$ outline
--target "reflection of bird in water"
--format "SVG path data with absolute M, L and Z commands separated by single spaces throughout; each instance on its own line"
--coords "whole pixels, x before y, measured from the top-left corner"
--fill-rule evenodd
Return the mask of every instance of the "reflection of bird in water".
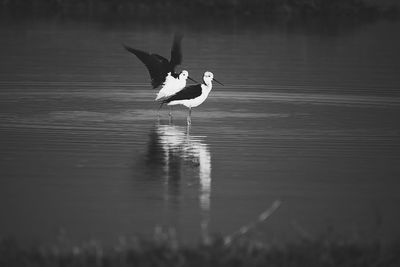
M 174 40 L 171 50 L 171 57 L 169 61 L 165 58 L 157 54 L 152 54 L 124 45 L 124 48 L 135 55 L 138 59 L 144 63 L 148 70 L 151 78 L 151 83 L 153 88 L 157 88 L 161 86 L 161 88 L 155 100 L 159 101 L 176 93 L 186 86 L 186 80 L 189 79 L 195 82 L 197 82 L 189 77 L 188 71 L 184 70 L 178 74 L 176 71 L 176 67 L 182 63 L 182 58 L 181 45 L 182 35 L 178 34 L 174 36 Z
M 184 88 L 175 94 L 163 100 L 162 103 L 167 103 L 167 105 L 179 105 L 177 104 L 183 105 L 189 108 L 189 111 L 187 119 L 187 124 L 190 125 L 191 123 L 191 109 L 198 106 L 204 102 L 207 98 L 212 89 L 212 79 L 222 85 L 223 84 L 214 79 L 213 73 L 208 71 L 204 73 L 203 79 L 203 83 L 195 85 L 188 86 Z
M 151 135 L 151 140 L 149 144 L 149 155 L 148 162 L 151 168 L 155 167 L 154 165 L 162 166 L 164 179 L 167 189 L 165 199 L 167 200 L 171 198 L 176 199 L 177 195 L 182 194 L 182 178 L 186 178 L 181 174 L 188 170 L 195 171 L 199 182 L 199 201 L 202 214 L 202 225 L 207 226 L 209 218 L 211 187 L 211 155 L 207 144 L 202 141 L 203 137 L 197 136 L 190 136 L 189 127 L 180 127 L 172 125 L 157 125 Z

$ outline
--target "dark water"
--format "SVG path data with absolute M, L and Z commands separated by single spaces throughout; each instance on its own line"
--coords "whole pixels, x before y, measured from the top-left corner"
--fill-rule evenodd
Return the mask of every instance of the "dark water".
M 215 85 L 207 101 L 193 111 L 192 127 L 186 128 L 186 110 L 175 107 L 173 122 L 169 123 L 166 109 L 158 121 L 156 114 L 157 105 L 153 102 L 156 92 L 150 88 L 147 71 L 139 61 L 122 49 L 121 42 L 168 56 L 173 32 L 178 26 L 109 25 L 92 23 L 52 22 L 3 23 L 0 28 L 0 236 L 12 235 L 23 240 L 39 239 L 52 240 L 63 228 L 71 239 L 96 238 L 110 243 L 121 235 L 141 234 L 150 237 L 157 226 L 174 227 L 182 240 L 198 240 L 202 225 L 210 231 L 227 235 L 252 222 L 277 199 L 283 203 L 272 216 L 248 234 L 257 238 L 278 241 L 296 239 L 300 235 L 316 235 L 331 227 L 340 234 L 358 238 L 376 237 L 387 241 L 399 234 L 400 172 L 400 148 L 398 115 L 400 111 L 400 52 L 399 23 L 383 22 L 346 29 L 341 29 L 255 25 L 228 25 L 224 27 L 181 27 L 185 35 L 183 42 L 184 66 L 196 80 L 200 80 L 204 70 L 210 70 L 225 86 Z

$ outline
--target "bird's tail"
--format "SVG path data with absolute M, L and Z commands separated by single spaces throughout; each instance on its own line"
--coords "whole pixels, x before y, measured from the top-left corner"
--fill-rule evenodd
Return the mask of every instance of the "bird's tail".
M 165 104 L 171 102 L 169 101 L 171 97 L 165 97 L 167 98 L 160 99 L 160 108 Z

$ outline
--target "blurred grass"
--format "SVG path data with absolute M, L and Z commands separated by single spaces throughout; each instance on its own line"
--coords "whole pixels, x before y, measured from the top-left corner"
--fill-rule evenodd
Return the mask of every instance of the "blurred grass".
M 121 238 L 117 245 L 110 247 L 104 247 L 98 242 L 93 241 L 78 245 L 73 245 L 65 241 L 46 247 L 38 245 L 27 248 L 20 247 L 13 239 L 7 239 L 0 241 L 0 266 L 17 267 L 30 266 L 62 266 L 66 267 L 73 266 L 135 266 L 139 267 L 144 266 L 224 266 L 235 267 L 244 266 L 248 267 L 255 266 L 333 266 L 381 266 L 389 267 L 400 266 L 400 242 L 383 245 L 378 242 L 360 242 L 335 239 L 326 236 L 314 240 L 302 239 L 297 242 L 284 245 L 274 245 L 256 242 L 246 238 L 240 238 L 228 243 L 224 242 L 224 238 L 214 238 L 208 242 L 190 246 L 177 243 L 174 238 L 156 238 L 150 241 L 136 238 L 129 239 Z
M 385 1 L 357 0 L 193 0 L 189 1 L 181 0 L 154 0 L 150 1 L 144 0 L 64 0 L 3 0 L 0 4 L 0 10 L 1 14 L 11 16 L 47 16 L 86 17 L 98 17 L 102 18 L 106 17 L 123 18 L 190 18 L 194 16 L 203 17 L 241 16 L 254 17 L 279 17 L 298 16 L 302 17 L 323 16 L 391 16 L 398 13 L 398 5 Z

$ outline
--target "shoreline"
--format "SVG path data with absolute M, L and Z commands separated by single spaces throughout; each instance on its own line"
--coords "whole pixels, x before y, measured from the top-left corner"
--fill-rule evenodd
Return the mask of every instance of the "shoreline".
M 0 265 L 9 266 L 126 266 L 235 266 L 368 266 L 398 266 L 400 262 L 400 244 L 399 240 L 389 244 L 383 244 L 378 241 L 361 242 L 353 239 L 341 239 L 329 234 L 316 239 L 300 238 L 300 241 L 279 245 L 259 242 L 243 237 L 234 240 L 228 243 L 221 237 L 201 242 L 193 246 L 183 245 L 178 242 L 175 236 L 164 234 L 154 235 L 154 239 L 127 238 L 121 237 L 116 245 L 109 247 L 102 245 L 99 241 L 90 240 L 79 245 L 71 243 L 68 239 L 60 238 L 56 243 L 48 245 L 37 244 L 29 247 L 22 247 L 13 239 L 0 239 Z

